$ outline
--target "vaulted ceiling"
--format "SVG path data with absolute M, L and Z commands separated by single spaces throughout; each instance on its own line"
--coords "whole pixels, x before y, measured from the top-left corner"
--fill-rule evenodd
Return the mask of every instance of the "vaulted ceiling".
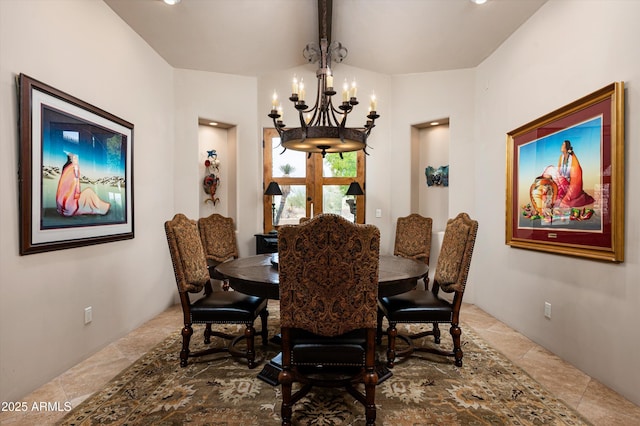
M 160 0 L 104 0 L 115 12 L 173 67 L 242 75 L 255 76 L 306 64 L 302 51 L 308 42 L 318 42 L 318 0 L 183 0 L 178 5 L 168 6 Z M 334 0 L 331 39 L 342 43 L 349 50 L 344 64 L 391 75 L 476 67 L 544 4 L 546 0 L 489 0 L 483 5 L 477 5 L 468 0 Z

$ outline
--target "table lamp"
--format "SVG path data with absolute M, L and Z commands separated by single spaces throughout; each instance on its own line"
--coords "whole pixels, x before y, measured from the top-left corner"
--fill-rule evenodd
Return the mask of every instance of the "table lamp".
M 277 195 L 282 195 L 282 193 L 281 189 L 277 183 L 273 181 L 271 182 L 270 182 L 264 193 L 264 195 L 271 196 L 272 198 L 272 226 L 275 228 L 270 232 L 276 232 L 275 227 L 276 226 L 275 219 L 275 204 L 274 199 L 273 197 Z
M 352 195 L 355 197 L 351 200 L 345 200 L 349 204 L 351 213 L 354 215 L 354 224 L 357 219 L 356 211 L 357 213 L 356 200 L 356 196 L 360 195 L 364 195 L 363 191 L 361 187 L 358 182 L 352 182 L 347 190 L 345 195 Z

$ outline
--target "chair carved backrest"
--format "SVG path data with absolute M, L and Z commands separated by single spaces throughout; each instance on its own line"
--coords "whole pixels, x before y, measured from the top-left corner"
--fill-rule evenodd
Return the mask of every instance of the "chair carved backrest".
M 454 218 L 448 220 L 436 268 L 434 279 L 435 283 L 434 288 L 435 293 L 439 287 L 444 291 L 449 293 L 453 292 L 460 293 L 464 292 L 467 280 L 470 265 L 478 228 L 478 222 L 472 219 L 465 213 L 461 213 Z
M 215 213 L 207 217 L 198 219 L 198 226 L 205 253 L 206 259 L 212 261 L 217 264 L 232 258 L 239 258 L 237 241 L 234 222 L 232 218 L 226 217 Z
M 165 222 L 165 229 L 178 289 L 181 294 L 188 293 L 199 293 L 209 281 L 209 274 L 203 248 L 198 230 L 198 225 L 196 221 L 188 219 L 184 214 L 176 214 L 172 220 Z
M 299 225 L 282 226 L 278 233 L 281 321 L 282 327 L 298 328 L 323 336 L 337 336 L 356 329 L 376 328 L 378 288 L 379 248 L 380 236 L 378 228 L 372 225 L 355 224 L 340 216 L 332 214 L 321 214 Z
M 405 257 L 420 261 L 429 264 L 432 236 L 432 218 L 424 217 L 418 214 L 413 213 L 405 217 L 400 217 L 397 219 L 394 251 L 394 255 Z

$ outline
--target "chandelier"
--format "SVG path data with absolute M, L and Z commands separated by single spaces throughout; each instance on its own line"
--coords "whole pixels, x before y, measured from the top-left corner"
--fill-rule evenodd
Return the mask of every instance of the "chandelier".
M 337 93 L 334 87 L 334 77 L 330 68 L 331 61 L 339 63 L 347 56 L 348 51 L 340 42 L 330 42 L 330 26 L 332 10 L 332 0 L 318 0 L 319 29 L 320 37 L 319 43 L 308 43 L 303 52 L 303 56 L 311 63 L 317 62 L 319 67 L 316 73 L 317 81 L 317 91 L 314 105 L 306 105 L 306 92 L 303 81 L 294 77 L 292 84 L 292 93 L 289 98 L 297 112 L 300 127 L 287 127 L 283 120 L 283 112 L 275 90 L 272 99 L 272 108 L 268 116 L 273 119 L 274 126 L 278 132 L 284 149 L 307 152 L 309 157 L 314 153 L 321 153 L 323 157 L 328 153 L 339 153 L 341 157 L 343 152 L 363 150 L 366 155 L 367 139 L 379 116 L 376 111 L 377 102 L 375 94 L 371 94 L 371 100 L 365 124 L 361 127 L 346 127 L 347 118 L 358 103 L 355 79 L 350 86 L 345 78 L 342 88 L 341 102 L 334 101 L 333 96 Z

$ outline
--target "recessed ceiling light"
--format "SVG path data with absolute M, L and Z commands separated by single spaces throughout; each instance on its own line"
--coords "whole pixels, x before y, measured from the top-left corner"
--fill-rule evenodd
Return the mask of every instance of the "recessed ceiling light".
M 478 4 L 480 4 L 478 5 L 483 4 L 487 2 L 487 0 L 469 0 L 473 3 Z
M 435 121 L 430 123 L 431 126 L 435 126 L 439 125 L 439 122 Z
M 180 3 L 181 0 L 163 0 L 164 2 L 165 3 L 169 5 L 175 5 L 179 3 Z
M 216 122 L 209 122 L 209 125 L 213 126 L 217 126 L 219 124 Z

